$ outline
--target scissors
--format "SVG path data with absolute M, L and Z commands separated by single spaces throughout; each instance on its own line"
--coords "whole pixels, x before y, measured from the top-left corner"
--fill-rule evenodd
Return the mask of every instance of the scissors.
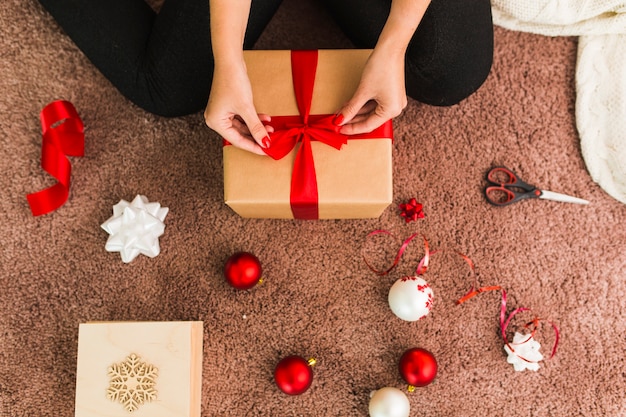
M 498 206 L 505 206 L 524 199 L 535 198 L 546 199 L 555 201 L 579 204 L 589 204 L 589 201 L 567 195 L 539 189 L 523 181 L 512 171 L 505 167 L 494 167 L 487 173 L 487 181 L 493 185 L 486 187 L 485 192 L 486 197 L 489 203 Z

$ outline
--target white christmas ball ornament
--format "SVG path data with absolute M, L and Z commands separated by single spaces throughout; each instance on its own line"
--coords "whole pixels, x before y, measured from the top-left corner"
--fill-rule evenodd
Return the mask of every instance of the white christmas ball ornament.
M 406 395 L 399 389 L 391 387 L 385 387 L 373 392 L 369 404 L 369 417 L 408 417 L 410 413 L 410 404 Z
M 430 311 L 433 304 L 433 292 L 428 283 L 423 279 L 414 275 L 413 277 L 405 277 L 398 280 L 394 283 L 389 292 L 388 301 L 391 309 L 394 314 L 401 319 L 407 321 L 414 321 L 424 318 Z

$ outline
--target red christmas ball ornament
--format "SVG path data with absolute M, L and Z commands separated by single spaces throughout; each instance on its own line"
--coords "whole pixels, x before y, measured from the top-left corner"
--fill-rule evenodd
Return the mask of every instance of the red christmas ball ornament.
M 313 378 L 313 373 L 312 368 L 315 364 L 315 359 L 306 360 L 299 356 L 287 356 L 280 361 L 276 366 L 274 372 L 274 379 L 278 387 L 285 393 L 289 395 L 299 395 L 305 392 L 311 385 Z
M 417 387 L 422 387 L 431 383 L 436 376 L 438 366 L 435 358 L 433 354 L 427 350 L 420 348 L 413 348 L 404 352 L 399 362 L 399 370 L 402 377 L 410 386 Z
M 224 275 L 228 283 L 233 287 L 239 290 L 246 290 L 252 288 L 260 281 L 262 273 L 261 265 L 259 259 L 254 255 L 248 252 L 237 252 L 229 257 L 224 266 Z

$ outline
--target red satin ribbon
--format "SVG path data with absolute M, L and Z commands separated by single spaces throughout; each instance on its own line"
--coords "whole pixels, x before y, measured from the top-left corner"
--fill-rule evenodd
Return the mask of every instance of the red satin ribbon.
M 531 311 L 526 307 L 520 307 L 515 309 L 507 315 L 507 292 L 500 286 L 494 286 L 478 287 L 473 264 L 470 259 L 462 255 L 466 260 L 470 266 L 474 275 L 474 283 L 468 293 L 455 302 L 460 304 L 468 300 L 481 293 L 491 291 L 501 291 L 501 301 L 499 321 L 500 327 L 501 337 L 507 347 L 521 359 L 527 362 L 532 362 L 527 359 L 517 354 L 509 342 L 506 333 L 508 327 L 514 316 L 520 313 Z M 534 336 L 539 326 L 539 322 L 545 319 L 535 317 L 523 327 L 528 328 L 532 325 L 534 325 L 528 337 L 523 343 L 530 341 Z M 555 333 L 555 340 L 551 352 L 550 359 L 555 355 L 559 343 L 560 333 L 555 323 L 548 321 Z
M 506 311 L 507 309 L 506 304 L 507 300 L 506 291 L 502 289 L 502 294 L 500 318 L 501 336 L 505 343 L 513 353 L 521 359 L 527 362 L 532 362 L 516 353 L 514 349 L 510 344 L 506 335 L 506 331 L 511 321 L 516 314 L 531 310 L 526 307 L 520 307 L 514 310 L 506 318 Z M 540 321 L 546 320 L 535 316 L 533 319 L 525 324 L 523 328 L 528 328 L 533 325 L 531 332 L 528 337 L 523 343 L 527 342 L 534 338 L 535 334 L 538 329 Z M 555 334 L 555 338 L 553 346 L 551 350 L 550 359 L 555 356 L 560 337 L 560 333 L 558 328 L 555 323 L 548 321 Z
M 386 269 L 382 270 L 375 269 L 367 260 L 364 255 L 363 257 L 364 261 L 368 268 L 378 275 L 381 276 L 387 275 L 398 265 L 403 254 L 412 240 L 419 235 L 419 233 L 415 233 L 405 239 L 398 251 L 391 266 Z M 424 256 L 419 262 L 415 272 L 416 276 L 421 276 L 427 271 L 430 258 L 430 255 L 437 252 L 431 252 L 429 248 L 429 244 L 425 236 L 422 234 L 424 245 Z M 386 230 L 374 230 L 367 235 L 368 238 L 375 235 L 384 234 L 389 236 L 393 236 L 393 234 Z
M 295 218 L 300 219 L 310 220 L 319 218 L 318 202 L 318 192 L 314 160 L 310 142 L 314 139 L 339 150 L 350 139 L 385 138 L 393 138 L 392 122 L 388 121 L 376 130 L 366 134 L 348 136 L 339 133 L 340 127 L 333 125 L 334 115 L 310 115 L 310 110 L 314 86 L 318 55 L 318 50 L 291 51 L 292 76 L 295 95 L 300 115 L 296 116 L 273 116 L 271 122 L 274 132 L 271 136 L 271 146 L 263 150 L 274 159 L 280 159 L 287 155 L 300 141 L 301 144 L 296 154 L 291 182 L 290 201 L 292 212 Z
M 42 127 L 42 140 L 41 167 L 59 181 L 55 185 L 40 191 L 26 196 L 33 215 L 37 216 L 49 213 L 57 209 L 67 201 L 69 194 L 71 174 L 71 163 L 66 156 L 84 156 L 84 128 L 83 123 L 72 103 L 62 100 L 58 100 L 48 104 L 40 113 L 40 120 Z
M 467 263 L 471 270 L 474 281 L 471 288 L 466 294 L 456 301 L 456 304 L 461 304 L 482 293 L 492 291 L 501 291 L 501 304 L 499 321 L 501 336 L 505 344 L 521 359 L 525 361 L 530 362 L 529 360 L 517 354 L 509 342 L 506 333 L 508 327 L 515 316 L 520 313 L 530 311 L 528 307 L 519 307 L 507 315 L 507 296 L 506 292 L 502 287 L 497 285 L 480 287 L 477 280 L 473 261 L 467 256 L 459 252 L 455 252 Z M 412 240 L 420 234 L 415 233 L 406 238 L 397 253 L 391 266 L 383 270 L 374 269 L 364 256 L 364 261 L 368 268 L 378 275 L 383 276 L 388 274 L 398 265 L 403 254 Z M 420 261 L 416 269 L 416 276 L 420 276 L 427 272 L 429 263 L 431 256 L 439 251 L 431 251 L 426 237 L 422 235 L 424 242 L 424 249 L 425 255 Z M 532 320 L 525 324 L 525 328 L 533 327 L 529 336 L 523 343 L 527 342 L 534 336 L 538 329 L 540 321 L 546 320 L 535 316 Z M 558 328 L 555 323 L 548 321 L 555 333 L 555 340 L 551 352 L 550 359 L 555 355 L 558 345 L 560 337 L 560 333 Z M 390 232 L 386 230 L 374 230 L 367 235 L 368 238 L 373 236 L 382 234 L 392 236 Z

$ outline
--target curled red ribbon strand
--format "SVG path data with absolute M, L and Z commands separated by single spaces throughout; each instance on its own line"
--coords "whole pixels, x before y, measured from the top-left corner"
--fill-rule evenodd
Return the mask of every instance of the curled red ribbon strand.
M 455 252 L 470 266 L 474 281 L 471 288 L 466 294 L 456 301 L 456 304 L 461 304 L 482 293 L 492 291 L 501 291 L 500 326 L 501 336 L 505 344 L 514 353 L 516 352 L 510 344 L 506 335 L 506 331 L 512 320 L 519 313 L 530 311 L 528 307 L 519 307 L 507 315 L 507 296 L 506 292 L 502 287 L 497 285 L 480 287 L 477 281 L 474 263 L 469 257 L 459 252 Z M 378 275 L 381 276 L 389 274 L 399 263 L 400 259 L 411 241 L 420 233 L 415 233 L 406 238 L 397 253 L 391 266 L 383 270 L 378 270 L 371 266 L 367 259 L 363 256 L 364 261 L 368 268 Z M 429 246 L 427 239 L 422 235 L 424 239 L 424 243 L 425 255 L 420 261 L 416 269 L 416 276 L 423 275 L 428 269 L 429 260 L 431 256 L 437 253 L 437 251 L 431 252 Z M 530 334 L 524 343 L 533 338 L 539 326 L 540 321 L 545 320 L 535 316 L 532 320 L 525 324 L 525 328 L 533 327 Z M 558 327 L 553 322 L 548 321 L 555 333 L 555 341 L 552 348 L 550 358 L 555 355 L 560 337 Z M 366 237 L 382 234 L 393 236 L 392 233 L 386 230 L 376 230 L 369 233 Z M 519 358 L 527 362 L 532 362 L 527 359 L 515 353 Z
M 363 255 L 363 259 L 368 268 L 378 275 L 381 276 L 387 275 L 398 265 L 403 254 L 412 240 L 420 234 L 418 233 L 414 233 L 406 239 L 403 242 L 397 253 L 391 266 L 384 270 L 379 270 L 373 267 Z M 422 235 L 424 243 L 424 250 L 425 254 L 418 264 L 416 271 L 416 276 L 423 275 L 427 270 L 431 253 L 429 249 L 429 245 L 426 237 Z M 393 236 L 393 234 L 386 230 L 376 230 L 369 233 L 367 237 L 370 237 L 375 235 L 382 234 Z
M 501 336 L 507 346 L 511 351 L 515 353 L 515 351 L 508 341 L 506 335 L 506 331 L 513 317 L 519 313 L 526 311 L 530 311 L 530 308 L 522 307 L 513 310 L 505 320 L 506 312 L 506 292 L 502 289 L 502 296 L 500 318 Z M 523 326 L 528 329 L 532 323 L 533 327 L 527 339 L 523 343 L 528 342 L 535 334 L 538 329 L 540 321 L 545 320 L 539 317 L 535 317 Z M 560 337 L 560 333 L 558 328 L 554 322 L 547 321 L 551 326 L 555 334 L 555 340 L 551 352 L 550 358 L 555 356 Z M 516 353 L 519 358 L 529 363 L 530 361 Z
M 72 103 L 63 100 L 59 100 L 50 103 L 41 111 L 40 116 L 42 131 L 41 167 L 56 179 L 59 183 L 38 192 L 26 195 L 33 216 L 37 216 L 49 213 L 61 207 L 68 200 L 71 178 L 71 164 L 67 156 L 84 156 L 84 128 L 83 123 Z
M 319 218 L 317 182 L 313 154 L 311 147 L 311 140 L 319 141 L 338 150 L 350 139 L 385 138 L 393 138 L 392 122 L 388 121 L 380 127 L 369 133 L 349 136 L 339 133 L 340 127 L 334 125 L 333 121 L 334 115 L 310 115 L 318 56 L 318 50 L 296 50 L 291 52 L 291 59 L 293 86 L 300 116 L 273 116 L 271 122 L 274 132 L 271 136 L 271 146 L 263 150 L 274 159 L 280 159 L 285 156 L 300 142 L 300 146 L 296 154 L 291 181 L 290 200 L 291 209 L 296 219 L 310 220 Z
M 501 302 L 499 322 L 500 325 L 501 337 L 507 347 L 521 359 L 527 362 L 532 362 L 527 359 L 515 353 L 515 349 L 510 344 L 506 335 L 506 331 L 510 323 L 515 316 L 520 313 L 530 311 L 528 307 L 520 307 L 513 310 L 507 317 L 507 292 L 500 286 L 494 286 L 478 287 L 473 264 L 470 259 L 462 255 L 470 265 L 474 276 L 474 283 L 469 291 L 455 303 L 460 304 L 481 293 L 491 291 L 501 291 Z M 524 328 L 529 328 L 532 323 L 533 327 L 527 339 L 523 343 L 530 341 L 534 336 L 539 326 L 539 322 L 544 320 L 538 317 L 534 317 L 531 321 L 525 324 Z M 555 341 L 552 348 L 550 358 L 554 356 L 556 352 L 560 336 L 558 328 L 553 322 L 548 322 L 552 327 L 555 333 Z
M 392 271 L 399 263 L 400 259 L 411 241 L 420 233 L 414 233 L 403 242 L 395 257 L 394 261 L 390 267 L 385 270 L 378 270 L 372 267 L 364 256 L 364 261 L 369 268 L 378 275 L 386 275 Z M 424 235 L 422 235 L 424 244 L 424 257 L 420 260 L 416 269 L 416 276 L 420 276 L 427 272 L 431 256 L 436 254 L 440 251 L 431 251 L 428 241 Z M 369 237 L 380 234 L 385 234 L 393 237 L 392 233 L 386 230 L 376 230 L 369 233 L 367 237 Z M 474 265 L 470 258 L 459 252 L 455 252 L 465 260 L 474 272 Z M 481 289 L 482 292 L 485 289 Z

